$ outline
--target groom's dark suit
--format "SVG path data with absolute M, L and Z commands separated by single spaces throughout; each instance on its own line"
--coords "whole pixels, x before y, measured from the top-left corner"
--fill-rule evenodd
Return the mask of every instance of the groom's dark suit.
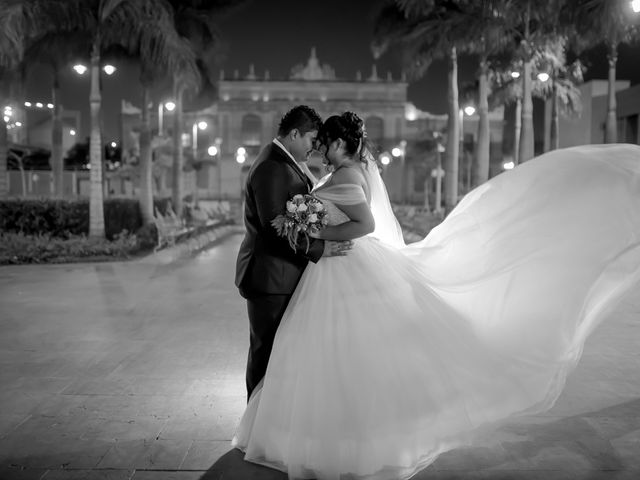
M 284 237 L 279 237 L 270 222 L 278 215 L 285 213 L 287 201 L 297 194 L 308 194 L 312 186 L 308 178 L 282 148 L 272 143 L 263 149 L 249 171 L 245 189 L 244 208 L 245 236 L 238 253 L 235 282 L 242 296 L 247 299 L 250 324 L 250 346 L 246 377 L 247 388 L 249 396 L 265 374 L 276 331 L 288 303 L 309 260 L 317 262 L 324 252 L 324 241 L 313 239 L 306 254 L 306 242 L 302 242 L 295 252 Z

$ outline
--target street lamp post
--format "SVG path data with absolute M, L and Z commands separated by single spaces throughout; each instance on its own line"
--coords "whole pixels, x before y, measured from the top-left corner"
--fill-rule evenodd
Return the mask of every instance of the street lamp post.
M 401 203 L 406 203 L 406 166 L 405 162 L 406 158 L 406 146 L 407 142 L 405 140 L 401 140 L 398 146 L 393 148 L 391 153 L 393 157 L 399 158 L 400 160 L 401 175 L 400 182 L 400 199 Z
M 436 178 L 436 195 L 434 212 L 439 215 L 442 213 L 442 178 L 445 172 L 442 168 L 441 163 L 441 155 L 445 150 L 444 146 L 437 142 L 436 154 L 437 166 L 431 173 L 432 177 Z
M 164 111 L 165 109 L 170 112 L 174 110 L 176 106 L 174 102 L 170 101 L 165 103 L 159 102 L 158 107 L 158 135 L 163 137 L 163 123 Z

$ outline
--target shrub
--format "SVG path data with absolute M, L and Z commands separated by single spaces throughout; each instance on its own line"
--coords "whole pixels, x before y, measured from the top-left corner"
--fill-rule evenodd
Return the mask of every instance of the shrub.
M 22 233 L 26 235 L 42 235 L 46 234 L 54 238 L 68 238 L 72 236 L 85 235 L 89 234 L 89 200 L 85 198 L 74 200 L 40 199 L 25 199 L 18 198 L 0 201 L 0 232 Z M 108 239 L 112 240 L 122 231 L 136 232 L 142 225 L 142 219 L 138 200 L 134 198 L 109 198 L 104 201 L 105 232 Z M 165 214 L 171 199 L 155 199 L 154 203 L 158 210 Z
M 106 259 L 125 258 L 138 251 L 136 236 L 125 233 L 116 236 L 113 241 L 102 239 L 89 238 L 84 236 L 70 235 L 66 239 L 53 237 L 49 234 L 27 235 L 22 233 L 0 232 L 0 264 L 39 263 L 55 263 L 84 260 L 89 258 L 93 261 L 98 260 L 102 257 Z

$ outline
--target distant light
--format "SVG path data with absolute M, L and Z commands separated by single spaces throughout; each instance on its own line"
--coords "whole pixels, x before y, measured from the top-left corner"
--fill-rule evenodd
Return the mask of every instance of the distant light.
M 241 154 L 237 154 L 236 156 L 236 160 L 238 164 L 243 164 L 246 160 L 246 156 Z
M 71 129 L 69 133 L 70 133 L 71 136 L 75 136 L 76 135 L 76 131 L 72 129 Z
M 400 148 L 396 147 L 395 146 L 392 150 L 391 154 L 395 157 L 399 157 L 402 155 L 402 151 Z
M 52 103 L 48 103 L 47 106 L 47 108 L 52 109 L 54 108 L 54 105 Z
M 382 156 L 381 154 L 380 160 L 383 165 L 389 165 L 391 161 L 391 159 L 388 154 L 383 154 Z
M 215 146 L 210 146 L 207 151 L 209 155 L 213 157 L 213 156 L 217 155 L 218 151 L 218 148 Z
M 88 162 L 85 166 L 86 168 L 90 170 L 91 168 L 91 164 L 89 163 Z
M 542 72 L 538 74 L 537 77 L 540 81 L 545 82 L 549 80 L 549 74 L 545 72 Z
M 475 113 L 476 110 L 475 107 L 471 106 L 468 106 L 464 108 L 464 111 L 466 115 L 471 116 Z
M 631 5 L 632 9 L 634 13 L 640 13 L 640 0 L 632 0 Z
M 518 71 L 515 71 L 511 72 L 511 77 L 515 79 L 519 78 L 520 77 L 520 73 Z
M 201 121 L 198 123 L 198 127 L 200 130 L 204 130 L 207 129 L 208 125 L 207 122 L 203 121 Z
M 22 123 L 18 121 L 18 122 L 15 123 L 15 124 L 17 127 L 21 127 L 22 125 Z
M 176 108 L 176 104 L 174 102 L 168 101 L 170 102 L 166 102 L 164 106 L 165 106 L 166 110 L 170 112 L 174 110 Z
M 42 108 L 45 106 L 42 103 L 38 102 L 34 105 L 38 108 Z
M 10 117 L 5 115 L 3 118 L 5 123 L 9 122 L 10 121 Z
M 23 104 L 27 107 L 31 107 L 32 105 L 32 103 L 27 101 Z
M 108 64 L 103 67 L 103 71 L 108 75 L 112 75 L 116 70 L 116 67 L 112 65 Z
M 246 149 L 243 147 L 239 147 L 237 150 L 237 155 L 245 156 L 246 154 Z
M 10 115 L 11 115 L 12 111 L 12 107 L 10 106 L 6 106 L 5 108 L 4 106 L 4 110 L 5 114 Z
M 515 166 L 514 162 L 512 161 L 508 161 L 510 162 L 505 162 L 503 165 L 503 169 L 506 170 L 510 170 L 514 168 Z
M 115 142 L 111 142 L 110 145 L 112 148 L 116 148 L 117 147 L 117 143 Z
M 81 64 L 77 64 L 72 67 L 79 75 L 83 75 L 87 70 L 87 66 Z

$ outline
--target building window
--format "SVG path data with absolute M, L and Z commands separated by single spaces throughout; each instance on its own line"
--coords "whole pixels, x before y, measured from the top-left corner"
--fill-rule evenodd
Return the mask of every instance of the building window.
M 374 142 L 379 143 L 383 140 L 384 136 L 384 123 L 382 118 L 375 116 L 371 116 L 373 117 L 368 117 L 365 121 L 365 126 L 367 133 L 368 138 Z
M 241 141 L 244 146 L 255 147 L 260 146 L 262 139 L 262 120 L 257 114 L 248 114 L 243 116 L 241 127 Z

